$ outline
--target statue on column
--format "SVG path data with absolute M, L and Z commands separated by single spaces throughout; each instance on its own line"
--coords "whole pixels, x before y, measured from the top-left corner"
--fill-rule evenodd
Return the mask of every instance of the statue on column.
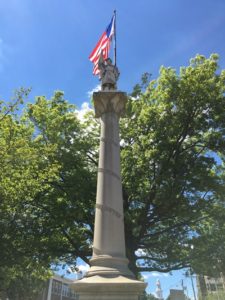
M 116 66 L 112 64 L 112 60 L 109 58 L 108 57 L 105 61 L 104 59 L 102 54 L 101 53 L 98 63 L 98 67 L 100 71 L 100 77 L 102 90 L 105 91 L 116 90 L 117 88 L 117 81 L 119 77 L 120 74 L 118 69 L 117 66 Z

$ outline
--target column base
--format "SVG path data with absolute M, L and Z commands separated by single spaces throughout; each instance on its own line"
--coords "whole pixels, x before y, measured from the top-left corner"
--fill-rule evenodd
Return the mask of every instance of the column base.
M 136 280 L 128 278 L 124 276 L 106 277 L 97 275 L 90 277 L 85 277 L 82 279 L 74 282 L 71 286 L 79 295 L 79 300 L 140 300 L 143 293 L 145 289 L 147 284 L 141 281 Z
M 116 276 L 124 276 L 128 278 L 134 278 L 134 274 L 129 270 L 128 265 L 128 259 L 126 258 L 118 257 L 114 257 L 107 255 L 96 255 L 98 256 L 94 256 L 90 259 L 90 263 L 91 267 L 85 276 L 86 277 L 96 276 L 96 275 L 109 277 Z

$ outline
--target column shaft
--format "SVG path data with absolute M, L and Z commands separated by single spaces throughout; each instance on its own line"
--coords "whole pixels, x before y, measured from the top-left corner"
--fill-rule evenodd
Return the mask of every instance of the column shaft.
M 102 115 L 101 120 L 101 130 L 100 147 L 99 160 L 98 177 L 97 192 L 94 239 L 93 250 L 93 256 L 100 255 L 108 255 L 125 258 L 124 224 L 123 221 L 123 208 L 122 191 L 120 169 L 120 150 L 119 139 L 118 116 L 113 112 L 109 112 Z
M 120 165 L 119 126 L 119 118 L 125 110 L 126 94 L 118 91 L 110 92 L 103 91 L 94 93 L 93 97 L 96 117 L 100 118 L 101 124 L 100 149 L 99 156 L 98 176 L 97 189 L 94 237 L 93 248 L 93 255 L 90 261 L 91 268 L 83 279 L 74 282 L 73 287 L 77 292 L 81 300 L 139 300 L 146 286 L 144 282 L 135 280 L 133 274 L 128 268 L 128 262 L 125 252 L 124 224 L 123 211 L 122 186 L 121 182 Z

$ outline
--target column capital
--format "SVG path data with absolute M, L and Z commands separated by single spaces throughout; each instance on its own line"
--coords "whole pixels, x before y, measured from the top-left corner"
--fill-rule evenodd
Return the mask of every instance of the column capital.
M 102 116 L 102 114 L 110 112 L 114 112 L 119 116 L 117 117 L 122 117 L 125 113 L 125 107 L 127 100 L 127 94 L 123 92 L 117 91 L 101 91 L 97 92 L 93 92 L 93 99 L 95 111 L 95 117 L 98 118 Z

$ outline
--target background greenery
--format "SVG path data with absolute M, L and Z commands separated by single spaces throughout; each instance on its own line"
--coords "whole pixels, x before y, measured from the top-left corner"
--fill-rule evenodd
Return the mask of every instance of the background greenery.
M 224 197 L 225 187 L 224 149 L 225 145 L 225 72 L 218 67 L 218 55 L 214 54 L 208 58 L 198 55 L 190 61 L 190 65 L 177 70 L 161 67 L 159 77 L 153 81 L 148 73 L 143 75 L 141 83 L 136 85 L 128 100 L 126 117 L 120 121 L 121 135 L 121 159 L 125 221 L 125 232 L 127 252 L 131 270 L 137 275 L 142 271 L 158 271 L 165 272 L 190 266 L 195 272 L 214 276 L 225 269 L 225 201 Z M 50 265 L 62 262 L 75 265 L 78 257 L 87 262 L 91 254 L 93 231 L 99 136 L 99 123 L 90 112 L 83 120 L 79 119 L 74 107 L 65 100 L 62 92 L 57 91 L 50 100 L 43 96 L 37 97 L 33 104 L 23 104 L 30 90 L 20 89 L 11 104 L 1 100 L 0 107 L 0 250 L 2 258 L 0 262 L 0 289 L 4 294 L 11 295 L 15 291 L 19 299 L 31 299 L 39 284 L 49 276 Z M 31 288 L 25 296 L 23 284 L 27 279 Z

